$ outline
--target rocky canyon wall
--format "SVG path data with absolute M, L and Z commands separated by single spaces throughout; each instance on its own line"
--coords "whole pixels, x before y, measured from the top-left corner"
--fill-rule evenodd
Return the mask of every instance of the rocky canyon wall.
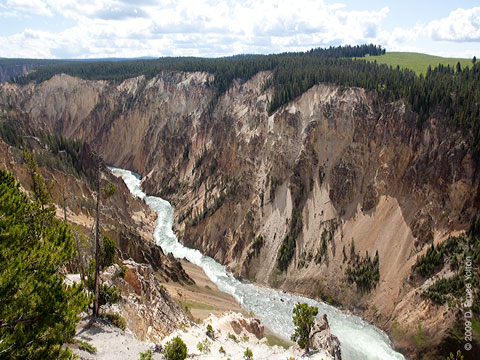
M 181 241 L 204 252 L 226 265 L 238 276 L 261 283 L 323 299 L 358 312 L 387 331 L 401 326 L 403 336 L 393 340 L 405 351 L 413 353 L 411 342 L 419 322 L 425 323 L 424 332 L 438 338 L 452 320 L 446 308 L 434 307 L 417 293 L 419 286 L 409 280 L 412 264 L 429 246 L 465 229 L 477 211 L 480 198 L 475 164 L 462 137 L 447 130 L 441 118 L 431 118 L 419 129 L 414 115 L 403 102 L 388 103 L 369 90 L 318 84 L 271 115 L 266 111 L 273 89 L 264 86 L 271 73 L 259 73 L 247 82 L 237 82 L 218 98 L 210 85 L 211 75 L 204 73 L 165 72 L 151 79 L 140 77 L 117 83 L 90 81 L 59 75 L 44 83 L 22 86 L 3 84 L 0 88 L 0 103 L 16 107 L 29 114 L 35 127 L 88 141 L 112 165 L 131 169 L 142 174 L 144 191 L 169 199 L 175 207 L 175 228 Z M 346 272 L 354 258 L 373 258 L 378 251 L 379 280 L 367 291 L 348 281 Z

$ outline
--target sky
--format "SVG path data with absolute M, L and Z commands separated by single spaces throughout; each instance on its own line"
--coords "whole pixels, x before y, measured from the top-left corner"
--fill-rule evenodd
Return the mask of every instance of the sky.
M 450 1 L 411 0 L 393 1 L 363 0 L 161 0 L 0 0 L 0 57 L 45 58 L 76 58 L 188 56 L 216 57 L 240 54 L 263 54 L 307 50 L 318 47 L 372 43 L 380 45 L 388 51 L 409 51 L 449 57 L 480 58 L 480 1 L 460 0 Z

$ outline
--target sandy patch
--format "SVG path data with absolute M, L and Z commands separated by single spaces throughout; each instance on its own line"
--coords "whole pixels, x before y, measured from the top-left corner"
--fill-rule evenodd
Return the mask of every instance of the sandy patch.
M 202 320 L 208 317 L 212 314 L 219 315 L 226 311 L 245 312 L 238 303 L 233 296 L 227 294 L 220 291 L 216 285 L 209 279 L 201 268 L 185 260 L 181 260 L 182 266 L 188 275 L 195 281 L 195 285 L 182 285 L 172 282 L 165 283 L 163 284 L 171 295 L 183 308 L 188 307 L 194 319 L 198 319 Z
M 125 360 L 138 360 L 141 352 L 154 348 L 154 344 L 152 343 L 139 341 L 131 331 L 124 331 L 114 326 L 109 325 L 103 322 L 95 323 L 88 329 L 88 319 L 84 318 L 79 324 L 75 338 L 86 342 L 95 347 L 97 351 L 93 355 L 87 352 L 79 349 L 77 345 L 69 345 L 81 360 L 116 360 L 120 359 Z M 153 359 L 164 359 L 160 354 L 155 354 Z

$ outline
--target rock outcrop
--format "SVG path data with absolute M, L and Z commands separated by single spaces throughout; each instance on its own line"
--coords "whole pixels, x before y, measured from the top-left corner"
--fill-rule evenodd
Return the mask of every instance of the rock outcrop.
M 160 340 L 174 331 L 181 325 L 185 325 L 189 323 L 187 316 L 183 310 L 170 296 L 167 291 L 160 283 L 151 265 L 137 263 L 132 260 L 127 260 L 122 263 L 125 268 L 125 274 L 123 278 L 120 275 L 120 267 L 116 264 L 110 267 L 102 274 L 102 278 L 105 284 L 109 286 L 114 285 L 121 290 L 122 298 L 121 302 L 110 306 L 113 311 L 121 314 L 126 320 L 127 326 L 140 340 L 145 341 Z
M 232 328 L 237 335 L 241 334 L 245 330 L 254 335 L 259 340 L 264 337 L 264 325 L 262 324 L 260 319 L 256 318 L 250 319 L 246 319 L 241 317 L 239 318 L 235 318 L 231 320 L 230 324 Z
M 323 350 L 327 352 L 335 360 L 342 360 L 341 353 L 340 343 L 337 337 L 331 333 L 326 313 L 320 318 L 316 317 L 311 333 L 309 343 L 310 341 L 310 351 L 318 351 Z

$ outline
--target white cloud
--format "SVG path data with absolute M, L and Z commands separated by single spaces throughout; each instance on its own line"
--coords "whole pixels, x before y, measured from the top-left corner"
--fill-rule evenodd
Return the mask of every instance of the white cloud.
M 62 53 L 59 49 L 63 46 L 63 53 L 83 57 L 111 56 L 116 50 L 116 56 L 178 55 L 223 56 L 238 53 L 265 53 L 304 50 L 314 47 L 347 43 L 354 44 L 374 41 L 380 30 L 380 24 L 389 11 L 386 7 L 378 11 L 348 11 L 338 4 L 328 5 L 320 0 L 265 0 L 261 1 L 249 0 L 244 1 L 236 0 L 225 1 L 205 0 L 164 0 L 160 1 L 146 0 L 135 1 L 117 0 L 45 0 L 48 8 L 65 18 L 74 20 L 77 25 L 70 29 L 59 33 L 36 32 L 38 43 L 30 37 L 28 30 L 14 36 L 0 39 L 4 49 L 9 49 L 7 53 L 25 54 L 30 47 L 32 54 L 47 54 L 57 57 Z M 28 0 L 10 0 L 19 2 Z M 44 5 L 40 0 L 33 0 Z M 87 53 L 81 54 L 83 48 Z
M 52 12 L 48 9 L 45 2 L 41 0 L 6 0 L 6 7 L 10 13 L 19 14 L 19 12 L 30 14 L 40 15 L 45 16 L 51 16 Z
M 480 7 L 476 7 L 469 9 L 464 9 L 460 8 L 451 12 L 448 17 L 442 19 L 431 21 L 425 28 L 430 39 L 437 41 L 449 41 L 480 42 Z
M 395 29 L 389 32 L 382 29 L 382 23 L 389 14 L 389 8 L 385 7 L 377 11 L 349 11 L 346 6 L 339 4 L 327 4 L 321 0 L 195 0 L 5 0 L 10 4 L 16 5 L 7 8 L 0 6 L 0 16 L 7 16 L 7 10 L 11 13 L 54 13 L 54 19 L 66 19 L 76 25 L 64 31 L 42 31 L 28 30 L 9 36 L 0 37 L 0 56 L 83 57 L 94 57 L 113 56 L 126 57 L 150 55 L 155 56 L 174 55 L 222 56 L 238 53 L 267 53 L 306 50 L 314 47 L 347 44 L 375 43 L 385 45 L 387 49 L 408 47 L 421 36 L 426 36 L 426 25 L 419 25 L 411 29 Z M 446 20 L 459 22 L 452 17 L 453 12 L 449 17 L 429 24 L 432 33 L 440 34 Z M 469 17 L 460 14 L 462 19 L 470 19 L 468 23 L 474 26 L 477 14 Z M 469 33 L 467 25 L 455 30 L 455 34 Z M 472 9 L 463 11 L 473 14 Z

